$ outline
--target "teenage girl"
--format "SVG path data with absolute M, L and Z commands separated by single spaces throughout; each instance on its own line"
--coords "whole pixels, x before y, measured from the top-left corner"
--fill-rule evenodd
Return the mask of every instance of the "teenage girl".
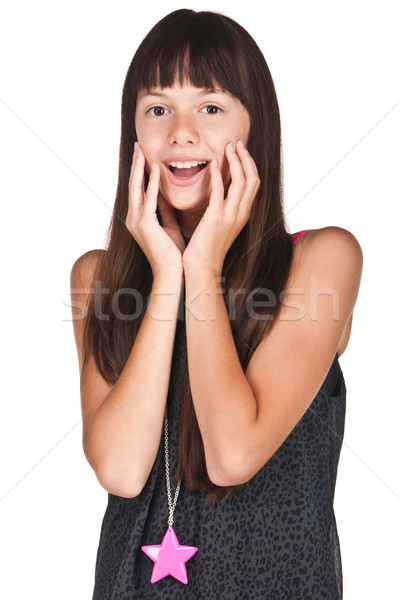
M 124 86 L 118 188 L 106 249 L 88 251 L 74 263 L 71 274 L 74 326 L 80 369 L 84 453 L 109 498 L 98 546 L 93 599 L 100 600 L 167 599 L 336 600 L 342 598 L 341 560 L 333 506 L 335 481 L 344 428 L 346 387 L 338 359 L 347 347 L 362 270 L 362 251 L 354 234 L 336 225 L 289 234 L 283 215 L 280 116 L 273 82 L 263 55 L 251 36 L 235 21 L 218 13 L 177 10 L 161 20 L 142 41 L 129 67 Z

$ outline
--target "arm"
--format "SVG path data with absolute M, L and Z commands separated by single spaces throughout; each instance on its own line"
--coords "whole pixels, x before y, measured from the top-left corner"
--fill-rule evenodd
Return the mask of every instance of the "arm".
M 193 265 L 185 270 L 186 298 L 195 298 L 200 289 L 210 290 L 211 295 L 201 294 L 186 307 L 186 316 L 189 376 L 194 405 L 204 445 L 209 477 L 215 484 L 225 486 L 243 483 L 255 475 L 281 445 L 307 409 L 322 384 L 332 362 L 345 326 L 353 310 L 358 293 L 362 267 L 362 251 L 355 237 L 348 231 L 334 226 L 310 232 L 296 250 L 286 290 L 302 288 L 305 293 L 301 296 L 289 293 L 269 333 L 253 351 L 253 355 L 244 374 L 239 361 L 222 295 L 211 291 L 220 274 L 203 268 L 197 270 Z M 304 314 L 301 318 L 290 304 L 290 299 L 301 303 Z M 215 316 L 211 311 L 210 297 L 215 299 L 216 307 Z M 338 316 L 332 311 L 332 304 L 338 308 Z M 312 289 L 316 281 L 318 296 Z M 333 295 L 321 292 L 329 289 Z
M 118 380 L 113 387 L 107 384 L 99 373 L 92 356 L 84 369 L 81 391 L 81 398 L 83 425 L 83 446 L 86 458 L 94 470 L 100 483 L 107 491 L 120 496 L 131 497 L 138 495 L 144 486 L 154 462 L 160 441 L 169 382 L 172 356 L 179 304 L 183 283 L 182 273 L 172 271 L 154 278 L 148 306 L 131 352 Z M 82 290 L 91 288 L 96 252 L 84 254 L 76 261 L 71 272 L 71 294 L 74 301 L 73 323 L 80 367 L 82 369 L 82 332 L 84 321 L 80 307 L 84 306 L 86 296 Z
M 257 406 L 253 391 L 243 372 L 235 347 L 228 315 L 222 295 L 218 274 L 207 271 L 186 268 L 185 273 L 186 297 L 186 323 L 189 376 L 193 402 L 204 446 L 207 469 L 210 479 L 217 485 L 234 485 L 231 480 L 236 480 L 239 474 L 235 472 L 238 452 L 244 449 L 246 440 L 255 425 L 257 416 Z M 233 464 L 226 464 L 230 456 Z

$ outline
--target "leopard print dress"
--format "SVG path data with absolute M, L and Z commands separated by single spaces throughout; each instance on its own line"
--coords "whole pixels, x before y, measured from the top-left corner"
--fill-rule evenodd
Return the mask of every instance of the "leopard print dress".
M 180 544 L 199 547 L 199 551 L 186 563 L 188 583 L 184 584 L 170 575 L 154 583 L 150 583 L 154 562 L 140 549 L 144 545 L 161 544 L 167 529 L 168 507 L 165 478 L 164 447 L 162 435 L 157 456 L 146 484 L 140 495 L 134 498 L 125 498 L 110 494 L 102 523 L 96 562 L 93 600 L 301 600 L 342 600 L 342 576 L 340 550 L 333 505 L 337 469 L 344 431 L 346 388 L 337 353 L 328 376 L 300 421 L 270 460 L 243 488 L 223 502 L 212 505 L 206 501 L 204 492 L 188 493 L 183 480 L 174 515 L 174 529 Z M 172 480 L 176 469 L 180 399 L 186 355 L 186 332 L 183 318 L 177 325 L 168 398 L 170 472 Z M 172 482 L 172 498 L 176 486 Z

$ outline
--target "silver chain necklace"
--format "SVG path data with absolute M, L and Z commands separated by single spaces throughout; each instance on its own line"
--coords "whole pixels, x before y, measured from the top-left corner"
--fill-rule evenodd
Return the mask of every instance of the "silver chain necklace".
M 168 427 L 167 408 L 166 406 L 164 417 L 164 438 L 166 481 L 168 505 L 168 528 L 161 545 L 142 546 L 142 549 L 145 553 L 154 563 L 151 579 L 152 584 L 169 575 L 187 585 L 188 581 L 185 563 L 198 551 L 197 547 L 180 545 L 173 529 L 173 516 L 179 494 L 181 483 L 181 479 L 177 484 L 174 497 L 174 501 L 172 502 L 170 477 L 169 468 Z
M 172 504 L 171 489 L 170 477 L 169 468 L 169 459 L 168 436 L 168 429 L 167 406 L 164 415 L 164 437 L 165 459 L 166 480 L 167 492 L 168 503 L 169 511 L 168 524 L 172 529 L 173 521 L 173 515 L 176 505 L 180 489 L 181 483 L 181 479 L 177 484 L 173 503 Z

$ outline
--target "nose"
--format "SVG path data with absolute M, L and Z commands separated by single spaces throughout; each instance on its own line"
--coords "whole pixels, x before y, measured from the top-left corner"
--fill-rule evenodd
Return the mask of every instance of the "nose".
M 171 144 L 183 145 L 188 144 L 195 144 L 199 142 L 199 133 L 194 118 L 189 115 L 181 113 L 182 114 L 176 114 L 172 120 L 169 135 L 169 140 Z

